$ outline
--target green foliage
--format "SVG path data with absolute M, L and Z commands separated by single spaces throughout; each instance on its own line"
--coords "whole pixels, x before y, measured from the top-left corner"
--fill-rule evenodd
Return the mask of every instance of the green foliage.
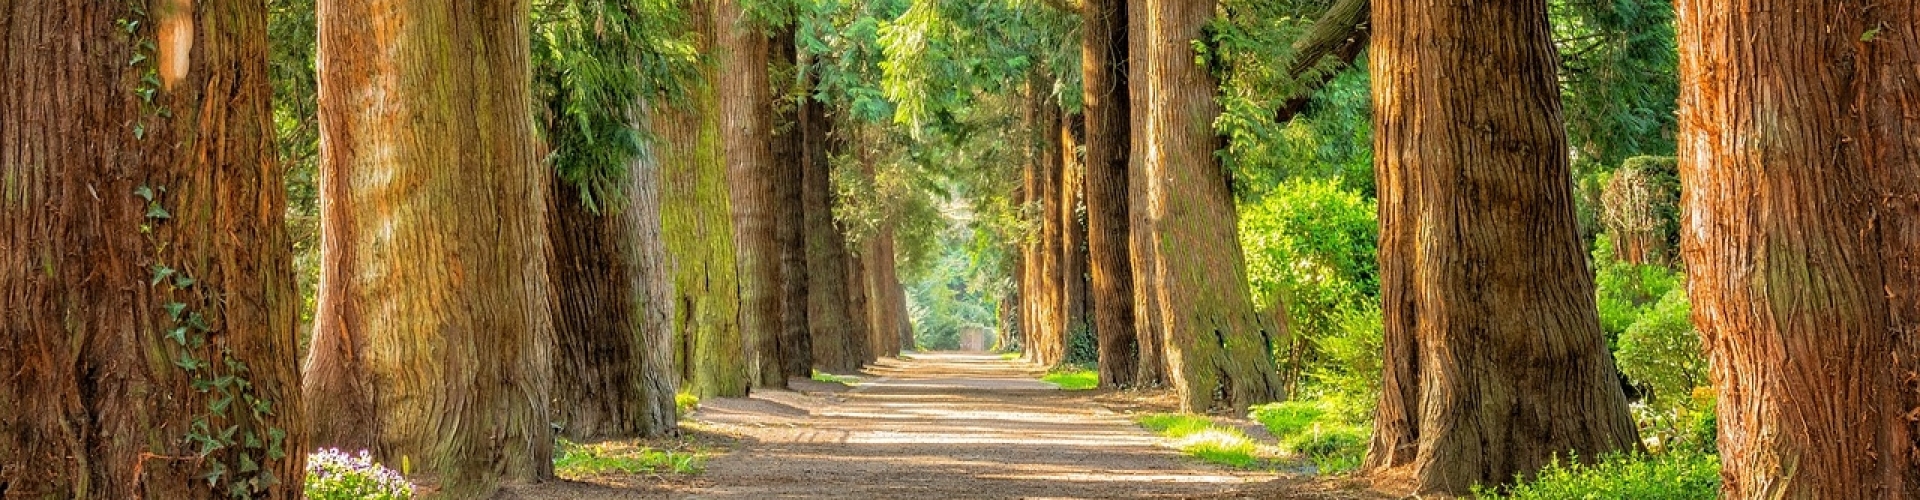
M 1249 439 L 1240 429 L 1221 425 L 1204 416 L 1173 414 L 1149 414 L 1136 419 L 1136 423 L 1150 431 L 1173 440 L 1172 445 L 1186 454 L 1204 461 L 1244 469 L 1269 468 L 1273 453 Z
M 363 450 L 356 455 L 349 455 L 336 449 L 321 449 L 308 456 L 305 481 L 303 489 L 305 498 L 312 500 L 404 500 L 415 498 L 414 486 L 399 473 L 374 462 L 369 453 Z
M 698 60 L 679 3 L 672 0 L 615 1 L 611 0 L 552 0 L 540 4 L 533 12 L 532 43 L 535 99 L 542 104 L 540 112 L 554 167 L 566 183 L 579 189 L 583 203 L 594 210 L 619 205 L 629 160 L 645 152 L 640 122 L 642 101 L 673 101 L 684 97 L 686 88 L 708 84 L 698 78 Z
M 1683 275 L 1659 265 L 1636 265 L 1619 260 L 1614 255 L 1610 236 L 1603 234 L 1597 238 L 1592 253 L 1594 262 L 1597 267 L 1596 279 L 1597 304 L 1601 325 L 1610 346 L 1617 346 L 1620 335 L 1650 311 L 1656 302 L 1675 290 L 1685 290 L 1682 285 Z
M 1379 333 L 1377 249 L 1378 229 L 1375 202 L 1330 180 L 1295 179 L 1282 182 L 1259 201 L 1241 204 L 1240 240 L 1246 253 L 1251 294 L 1259 304 L 1277 304 L 1286 312 L 1291 341 L 1275 345 L 1275 357 L 1284 379 L 1309 383 L 1298 392 L 1335 393 L 1370 401 L 1377 385 Z
M 1474 495 L 1483 498 L 1503 498 L 1517 500 L 1610 499 L 1661 500 L 1709 500 L 1718 498 L 1720 487 L 1720 461 L 1715 455 L 1696 453 L 1667 453 L 1656 455 L 1624 454 L 1609 455 L 1590 465 L 1555 461 L 1531 479 L 1501 491 L 1480 487 L 1474 488 Z
M 557 442 L 554 464 L 555 474 L 563 478 L 578 479 L 607 474 L 656 474 L 669 473 L 686 475 L 703 473 L 707 455 L 700 452 L 661 450 L 619 442 L 609 442 L 590 444 L 581 444 L 562 439 Z
M 684 418 L 697 409 L 700 400 L 699 396 L 688 392 L 681 392 L 676 394 L 675 399 L 676 413 L 680 418 Z
M 1292 72 L 1296 57 L 1294 43 L 1333 2 L 1326 0 L 1225 0 L 1220 7 L 1227 14 L 1208 26 L 1206 40 L 1195 47 L 1222 82 L 1219 97 L 1222 113 L 1213 126 L 1228 142 L 1221 158 L 1233 176 L 1235 193 L 1245 199 L 1256 199 L 1283 181 L 1296 178 L 1331 179 L 1370 198 L 1373 192 L 1370 89 L 1363 60 L 1350 65 L 1331 57 L 1309 64 L 1301 75 Z M 1276 120 L 1277 111 L 1289 100 L 1307 94 L 1306 110 L 1288 120 Z M 1329 77 L 1333 78 L 1315 90 L 1309 87 Z
M 1563 63 L 1561 74 L 1568 136 L 1583 169 L 1604 168 L 1636 155 L 1671 155 L 1674 150 L 1675 113 L 1678 92 L 1673 3 L 1661 0 L 1621 0 L 1606 2 L 1556 0 L 1550 3 L 1555 37 Z
M 1078 366 L 1066 365 L 1043 376 L 1041 380 L 1057 385 L 1062 390 L 1073 391 L 1093 389 L 1098 386 L 1098 376 L 1097 372 Z

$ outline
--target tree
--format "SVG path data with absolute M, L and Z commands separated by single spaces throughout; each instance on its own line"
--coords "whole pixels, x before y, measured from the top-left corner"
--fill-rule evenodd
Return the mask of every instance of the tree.
M 1044 366 L 1053 366 L 1064 361 L 1067 343 L 1065 324 L 1065 232 L 1062 203 L 1065 174 L 1060 141 L 1061 113 L 1057 100 L 1050 91 L 1052 78 L 1043 72 L 1036 71 L 1029 77 L 1026 109 L 1028 132 L 1032 136 L 1028 160 L 1032 179 L 1028 184 L 1028 207 L 1034 228 L 1031 234 L 1032 256 L 1026 268 L 1032 275 L 1031 292 L 1022 299 L 1031 303 L 1033 317 L 1027 324 L 1027 341 L 1024 345 L 1027 358 Z
M 1127 80 L 1128 21 L 1126 0 L 1082 0 L 1082 65 L 1084 90 L 1086 205 L 1092 323 L 1098 338 L 1100 384 L 1108 388 L 1133 386 L 1138 371 L 1139 341 L 1135 334 L 1132 271 L 1129 249 L 1127 170 L 1129 161 L 1128 140 L 1131 136 Z
M 305 390 L 317 445 L 370 449 L 390 464 L 407 457 L 420 470 L 438 473 L 448 494 L 473 497 L 490 495 L 501 482 L 534 482 L 551 476 L 551 431 L 548 424 L 554 333 L 546 271 L 545 202 L 547 173 L 536 156 L 530 94 L 528 4 L 519 1 L 497 0 L 452 5 L 435 2 L 323 2 L 318 6 L 322 144 L 323 277 Z
M 1129 64 L 1126 76 L 1129 130 L 1127 176 L 1129 252 L 1139 364 L 1135 380 L 1139 386 L 1156 387 L 1166 384 L 1169 370 L 1164 334 L 1162 312 L 1153 277 L 1159 274 L 1152 237 L 1155 220 L 1148 208 L 1148 176 L 1145 172 L 1150 138 L 1155 128 L 1147 113 L 1153 104 L 1146 63 L 1143 59 L 1150 49 L 1150 21 L 1155 15 L 1148 0 L 1124 0 L 1126 9 L 1127 51 Z
M 773 34 L 770 41 L 776 77 L 775 82 L 781 92 L 776 103 L 772 157 L 775 163 L 772 182 L 777 204 L 783 208 L 776 213 L 777 244 L 780 249 L 782 327 L 779 340 L 783 370 L 790 377 L 809 377 L 814 361 L 810 332 L 809 295 L 810 272 L 807 266 L 806 212 L 802 186 L 805 181 L 806 134 L 800 116 L 801 110 L 810 93 L 804 86 L 809 80 L 801 75 L 794 23 L 788 23 Z
M 853 275 L 844 227 L 835 217 L 833 211 L 837 198 L 832 184 L 830 159 L 843 142 L 835 133 L 835 123 L 827 113 L 827 104 L 805 97 L 800 104 L 800 127 L 802 135 L 802 208 L 806 233 L 808 280 L 808 325 L 816 366 L 828 371 L 847 373 L 859 370 L 866 348 L 865 312 L 853 303 L 855 288 L 864 282 L 849 278 Z M 810 71 L 806 77 L 809 82 L 817 81 L 818 76 Z
M 1915 333 L 1920 311 L 1920 274 L 1912 264 L 1920 236 L 1914 225 L 1920 218 L 1920 149 L 1919 81 L 1913 72 L 1920 59 L 1914 26 L 1920 26 L 1920 10 L 1912 3 L 1805 0 L 1761 9 L 1748 2 L 1720 3 L 1679 1 L 1681 236 L 1694 320 L 1706 345 L 1717 402 L 1723 493 L 1728 498 L 1894 498 L 1920 496 L 1920 439 L 1911 409 L 1920 406 L 1913 388 L 1920 339 Z
M 716 87 L 718 66 L 710 60 L 702 60 L 684 102 L 655 109 L 652 129 L 658 138 L 661 182 L 662 229 L 674 278 L 675 340 L 684 388 L 702 397 L 736 397 L 745 395 L 751 382 L 738 308 L 742 307 L 735 265 L 736 254 L 722 125 L 723 108 Z M 693 0 L 686 3 L 698 54 L 711 54 L 719 32 L 712 0 Z
M 299 497 L 306 432 L 296 374 L 296 300 L 284 217 L 286 201 L 271 128 L 265 5 L 256 1 L 206 1 L 195 11 L 177 2 L 159 2 L 149 10 L 123 3 L 28 0 L 0 7 L 0 100 L 0 256 L 0 385 L 0 496 L 28 498 L 127 498 Z
M 1182 410 L 1195 412 L 1228 409 L 1241 412 L 1250 405 L 1279 399 L 1279 385 L 1270 355 L 1275 331 L 1266 319 L 1256 314 L 1248 291 L 1244 256 L 1238 243 L 1234 205 L 1222 166 L 1214 153 L 1223 145 L 1211 126 L 1221 109 L 1215 100 L 1218 84 L 1195 60 L 1192 45 L 1213 15 L 1214 1 L 1182 2 L 1150 0 L 1138 21 L 1145 31 L 1131 70 L 1141 77 L 1129 88 L 1151 106 L 1135 102 L 1136 126 L 1144 151 L 1134 187 L 1142 187 L 1145 220 L 1133 220 L 1144 232 L 1136 242 L 1149 264 L 1134 269 L 1145 278 L 1134 292 L 1149 295 L 1146 306 L 1158 308 L 1157 335 L 1165 357 L 1167 381 L 1182 395 Z
M 778 244 L 776 213 L 781 210 L 774 192 L 775 159 L 771 155 L 773 105 L 769 75 L 768 39 L 742 5 L 742 0 L 711 0 L 716 37 L 712 52 L 717 68 L 715 83 L 720 101 L 721 131 L 736 246 L 740 300 L 740 328 L 747 351 L 748 377 L 756 387 L 784 388 L 786 383 L 780 359 L 781 307 L 781 250 Z
M 1417 493 L 1463 495 L 1475 484 L 1499 484 L 1529 475 L 1556 457 L 1592 458 L 1607 452 L 1637 449 L 1636 432 L 1598 324 L 1592 279 L 1575 226 L 1553 48 L 1544 0 L 1510 0 L 1493 3 L 1376 2 L 1372 17 L 1377 38 L 1370 58 L 1376 109 L 1376 155 L 1381 219 L 1380 253 L 1385 345 L 1383 384 L 1367 466 L 1374 469 L 1410 467 Z M 1458 68 L 1462 71 L 1436 72 L 1431 68 Z
M 679 383 L 673 359 L 671 286 L 660 230 L 658 165 L 637 128 L 648 123 L 647 99 L 658 98 L 693 66 L 660 46 L 679 41 L 658 35 L 678 28 L 675 13 L 648 10 L 655 4 L 632 3 L 610 4 L 605 0 L 578 0 L 545 4 L 534 16 L 533 34 L 535 87 L 551 163 L 548 236 L 554 249 L 548 266 L 556 334 L 552 420 L 567 437 L 581 441 L 671 434 L 677 430 L 674 397 Z

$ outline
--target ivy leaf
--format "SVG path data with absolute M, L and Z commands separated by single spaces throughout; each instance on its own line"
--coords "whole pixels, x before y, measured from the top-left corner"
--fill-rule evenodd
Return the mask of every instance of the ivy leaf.
M 203 366 L 203 363 L 195 358 L 189 353 L 182 353 L 180 358 L 175 361 L 175 364 L 188 371 L 196 371 Z
M 147 56 L 143 53 L 135 53 L 131 59 L 130 58 L 129 66 L 135 66 L 147 60 Z
M 153 189 L 145 185 L 141 185 L 134 190 L 135 195 L 147 201 L 151 202 L 154 198 L 155 193 L 154 193 Z
M 201 332 L 209 332 L 210 328 L 205 321 L 203 316 L 196 312 L 187 314 L 186 325 L 191 327 Z
M 187 340 L 186 335 L 187 331 L 187 327 L 177 327 L 167 334 L 167 338 L 171 339 L 177 344 L 183 346 L 187 344 Z
M 236 424 L 227 428 L 220 433 L 220 441 L 228 443 L 234 442 L 233 437 L 240 427 Z
M 176 273 L 175 270 L 167 266 L 157 264 L 152 267 L 153 276 L 150 282 L 150 286 L 157 285 Z
M 240 458 L 239 472 L 244 473 L 253 472 L 259 470 L 257 463 L 248 455 L 241 453 Z
M 224 477 L 227 471 L 225 464 L 221 462 L 215 461 L 211 462 L 210 471 L 203 476 L 207 479 L 209 486 L 216 486 L 221 478 Z M 208 452 L 202 452 L 203 455 Z
M 190 287 L 197 282 L 193 279 L 184 275 L 180 275 L 175 277 L 174 283 L 176 288 L 182 288 L 182 289 Z
M 248 430 L 243 435 L 243 443 L 247 448 L 256 449 L 264 448 L 264 444 L 259 439 L 257 434 L 253 430 Z
M 171 302 L 164 305 L 163 306 L 172 321 L 178 322 L 186 306 L 184 303 L 176 302 Z
M 208 408 L 212 413 L 224 415 L 226 410 L 231 404 L 233 400 L 233 396 L 225 396 L 209 403 Z M 220 386 L 219 382 L 215 381 L 215 386 Z M 223 436 L 223 440 L 225 439 L 231 436 Z
M 171 217 L 170 213 L 158 204 L 151 204 L 146 214 L 146 217 L 154 219 L 170 219 Z
M 273 427 L 268 430 L 269 437 L 268 456 L 268 460 L 279 460 L 285 457 L 284 449 L 283 445 L 285 440 L 286 434 L 284 430 L 277 427 Z

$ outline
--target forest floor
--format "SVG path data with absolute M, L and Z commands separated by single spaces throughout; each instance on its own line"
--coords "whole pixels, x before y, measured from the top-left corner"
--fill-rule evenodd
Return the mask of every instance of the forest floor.
M 795 379 L 792 391 L 760 391 L 751 397 L 709 400 L 683 424 L 696 443 L 731 450 L 709 458 L 701 475 L 601 475 L 507 490 L 502 497 L 532 499 L 777 498 L 886 499 L 1247 498 L 1322 499 L 1377 498 L 1353 484 L 1284 473 L 1234 470 L 1198 462 L 1162 445 L 1164 441 L 1133 424 L 1131 413 L 1167 411 L 1171 397 L 1138 392 L 1066 391 L 1036 379 L 1045 372 L 1027 364 L 988 354 L 922 353 L 882 361 L 868 368 L 852 386 Z

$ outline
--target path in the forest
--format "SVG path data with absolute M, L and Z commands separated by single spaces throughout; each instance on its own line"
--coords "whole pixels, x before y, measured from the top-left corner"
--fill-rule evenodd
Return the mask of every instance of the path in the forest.
M 1083 393 L 1061 391 L 1034 378 L 1042 374 L 1030 365 L 983 354 L 924 353 L 878 363 L 852 390 L 826 391 L 823 384 L 796 381 L 797 392 L 767 391 L 751 398 L 708 401 L 693 418 L 696 426 L 742 437 L 738 451 L 712 458 L 704 475 L 686 484 L 632 490 L 578 485 L 570 498 L 800 498 L 847 499 L 888 498 L 941 500 L 987 498 L 1232 498 L 1251 483 L 1273 480 L 1274 474 L 1233 471 L 1198 463 L 1160 445 L 1162 440 L 1133 424 L 1129 416 L 1107 409 Z

